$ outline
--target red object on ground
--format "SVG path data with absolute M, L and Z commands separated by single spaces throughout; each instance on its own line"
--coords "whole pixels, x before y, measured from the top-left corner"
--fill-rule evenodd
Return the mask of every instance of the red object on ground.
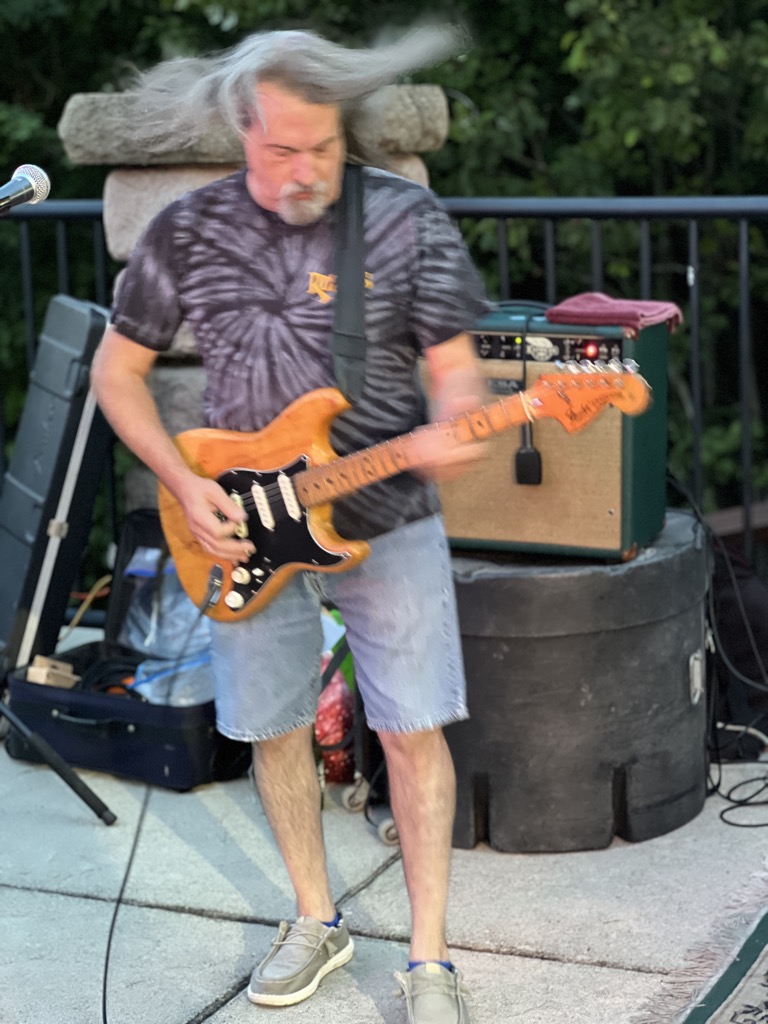
M 341 671 L 337 670 L 329 683 L 322 691 L 318 701 L 315 725 L 315 737 L 318 744 L 322 746 L 340 743 L 352 728 L 354 717 L 354 700 L 353 695 Z M 348 743 L 343 749 L 328 751 L 323 749 L 322 754 L 326 782 L 347 783 L 354 781 L 354 762 L 353 741 L 351 735 Z M 330 659 L 330 654 L 324 654 L 321 663 L 322 672 Z

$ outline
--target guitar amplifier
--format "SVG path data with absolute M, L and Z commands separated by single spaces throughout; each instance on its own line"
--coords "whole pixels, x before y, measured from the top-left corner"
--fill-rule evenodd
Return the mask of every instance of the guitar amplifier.
M 580 431 L 569 435 L 557 421 L 541 419 L 525 429 L 516 427 L 490 442 L 492 454 L 463 476 L 440 487 L 447 531 L 452 547 L 526 551 L 629 560 L 660 532 L 665 518 L 666 492 L 668 327 L 665 323 L 647 327 L 630 337 L 619 327 L 560 325 L 545 320 L 544 307 L 502 302 L 478 321 L 473 333 L 490 396 L 511 394 L 530 387 L 541 374 L 556 370 L 558 361 L 634 359 L 653 392 L 650 408 L 635 418 L 610 407 Z

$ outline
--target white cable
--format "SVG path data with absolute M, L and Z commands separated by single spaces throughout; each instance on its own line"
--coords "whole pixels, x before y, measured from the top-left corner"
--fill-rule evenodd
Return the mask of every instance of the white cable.
M 728 724 L 721 722 L 716 723 L 718 729 L 737 733 L 741 735 L 749 735 L 759 739 L 768 748 L 768 736 L 756 729 L 750 726 L 733 724 Z

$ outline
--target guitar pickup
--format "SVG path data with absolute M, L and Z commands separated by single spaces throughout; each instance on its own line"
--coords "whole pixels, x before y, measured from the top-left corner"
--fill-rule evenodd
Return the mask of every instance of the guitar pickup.
M 258 484 L 252 484 L 251 491 L 256 509 L 263 527 L 270 531 L 274 531 L 275 525 L 275 519 L 264 487 Z
M 248 536 L 248 525 L 247 520 L 236 524 L 235 536 L 240 539 L 246 539 Z M 241 494 L 233 490 L 230 494 L 230 498 L 242 509 L 244 509 L 244 505 Z
M 299 522 L 302 517 L 302 510 L 296 495 L 291 478 L 284 473 L 280 473 L 278 477 L 278 483 L 283 500 L 287 511 L 290 517 L 295 521 Z

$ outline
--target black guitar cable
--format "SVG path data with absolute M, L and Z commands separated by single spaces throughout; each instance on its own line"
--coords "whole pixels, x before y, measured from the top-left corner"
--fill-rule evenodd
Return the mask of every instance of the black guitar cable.
M 221 565 L 215 564 L 209 573 L 207 591 L 198 607 L 200 615 L 204 614 L 208 609 L 216 605 L 220 597 L 223 583 L 223 569 Z M 199 616 L 195 623 L 195 627 L 199 620 Z
M 107 941 L 102 980 L 102 1024 L 108 1024 L 107 1009 L 107 998 L 109 965 L 117 918 L 135 857 L 146 814 L 152 786 L 147 785 L 141 807 L 135 833 L 121 885 L 115 904 L 110 924 Z
M 106 949 L 104 955 L 104 964 L 101 982 L 101 1024 L 110 1024 L 106 1013 L 106 994 L 108 988 L 110 969 L 110 961 L 118 916 L 133 865 L 148 805 L 153 789 L 152 785 L 146 784 L 131 848 L 110 924 L 109 934 L 106 938 Z M 198 607 L 198 613 L 193 624 L 189 627 L 188 636 L 192 637 L 204 613 L 217 602 L 221 594 L 221 587 L 224 575 L 221 565 L 214 565 L 209 575 L 206 594 Z M 184 642 L 171 671 L 173 675 L 178 671 L 183 658 Z M 159 606 L 163 575 L 161 569 L 158 574 L 158 591 L 154 598 Z
M 529 420 L 521 426 L 520 437 L 520 445 L 515 453 L 513 466 L 515 484 L 529 486 L 539 486 L 542 482 L 542 458 L 541 453 L 535 446 L 531 421 Z M 521 387 L 524 392 L 528 385 L 527 367 L 528 361 L 528 353 L 527 338 L 531 319 L 534 314 L 527 314 L 522 337 L 522 376 Z

